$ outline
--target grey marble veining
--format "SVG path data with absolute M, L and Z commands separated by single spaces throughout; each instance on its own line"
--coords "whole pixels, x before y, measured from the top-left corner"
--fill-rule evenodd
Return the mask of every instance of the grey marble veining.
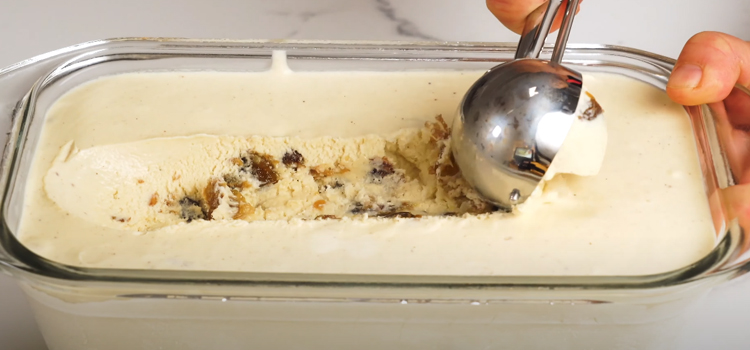
M 375 0 L 377 10 L 385 16 L 385 18 L 395 25 L 396 31 L 399 35 L 411 38 L 437 41 L 441 39 L 423 33 L 413 22 L 405 18 L 397 16 L 396 12 L 390 0 Z
M 118 1 L 68 0 L 64 1 L 27 0 L 4 2 L 0 17 L 4 30 L 0 31 L 0 44 L 3 48 L 0 66 L 5 66 L 34 55 L 88 40 L 128 36 L 156 36 L 205 38 L 270 39 L 288 38 L 301 39 L 386 40 L 494 41 L 515 42 L 518 36 L 501 26 L 486 8 L 484 0 L 446 0 L 228 0 L 201 1 L 197 0 L 140 0 Z M 750 39 L 750 0 L 719 0 L 711 2 L 692 0 L 688 6 L 684 0 L 640 0 L 622 1 L 601 0 L 583 2 L 570 42 L 626 45 L 675 57 L 684 42 L 694 33 L 704 30 L 718 30 Z

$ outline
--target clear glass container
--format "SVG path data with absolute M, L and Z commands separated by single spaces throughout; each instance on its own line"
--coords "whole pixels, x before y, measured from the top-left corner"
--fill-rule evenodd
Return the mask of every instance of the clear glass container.
M 643 276 L 431 276 L 314 274 L 102 269 L 74 267 L 48 260 L 28 250 L 14 237 L 22 210 L 27 173 L 46 111 L 55 100 L 75 86 L 102 76 L 130 72 L 182 70 L 257 71 L 269 68 L 273 51 L 285 51 L 291 67 L 309 70 L 365 70 L 486 69 L 513 58 L 516 44 L 193 40 L 175 39 L 114 39 L 86 43 L 48 53 L 0 70 L 0 125 L 8 134 L 2 165 L 2 230 L 0 234 L 0 267 L 19 281 L 33 308 L 43 334 L 51 349 L 131 349 L 360 348 L 371 349 L 570 348 L 669 348 L 685 310 L 713 286 L 744 273 L 749 266 L 745 233 L 724 205 L 723 191 L 735 182 L 717 130 L 715 109 L 704 106 L 686 108 L 691 118 L 707 192 L 719 238 L 712 252 L 693 264 L 667 273 Z M 664 89 L 674 60 L 634 49 L 599 45 L 569 45 L 565 63 L 582 72 L 606 72 L 624 75 Z

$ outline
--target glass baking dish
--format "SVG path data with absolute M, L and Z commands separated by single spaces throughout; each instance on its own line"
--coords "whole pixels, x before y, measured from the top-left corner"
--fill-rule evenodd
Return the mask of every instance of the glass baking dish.
M 2 231 L 0 235 L 0 267 L 18 280 L 31 303 L 44 336 L 51 349 L 122 349 L 145 348 L 175 349 L 242 348 L 462 348 L 662 348 L 671 345 L 685 311 L 714 285 L 745 273 L 748 265 L 747 240 L 741 227 L 724 205 L 723 190 L 736 184 L 722 145 L 715 106 L 686 107 L 691 119 L 714 222 L 718 236 L 713 250 L 701 260 L 672 272 L 645 276 L 426 276 L 317 274 L 101 269 L 68 266 L 38 256 L 20 244 L 14 235 L 22 209 L 26 173 L 46 109 L 60 96 L 77 85 L 107 75 L 130 72 L 175 70 L 252 71 L 268 69 L 274 51 L 285 51 L 291 67 L 309 70 L 373 70 L 486 69 L 513 58 L 516 44 L 196 40 L 139 38 L 94 41 L 51 52 L 0 70 L 0 124 L 7 139 L 2 165 Z M 664 89 L 674 60 L 634 49 L 600 45 L 569 45 L 565 62 L 581 72 L 606 72 L 624 75 Z

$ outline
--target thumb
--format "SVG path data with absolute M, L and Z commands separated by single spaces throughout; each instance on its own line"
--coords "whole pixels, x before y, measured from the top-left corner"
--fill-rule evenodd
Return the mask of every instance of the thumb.
M 750 44 L 738 38 L 723 33 L 713 32 L 704 32 L 695 35 L 688 41 L 678 59 L 667 86 L 667 92 L 674 101 L 681 104 L 690 106 L 721 101 L 727 97 L 736 83 L 746 86 L 750 85 Z

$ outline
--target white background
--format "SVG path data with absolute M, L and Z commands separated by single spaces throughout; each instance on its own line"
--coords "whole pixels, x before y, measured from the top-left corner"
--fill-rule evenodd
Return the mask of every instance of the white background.
M 487 10 L 483 0 L 186 0 L 133 0 L 129 1 L 65 0 L 0 0 L 0 67 L 55 49 L 89 40 L 129 36 L 259 39 L 289 38 L 306 39 L 444 40 L 455 41 L 517 41 L 517 36 L 501 26 Z M 704 30 L 723 31 L 750 41 L 750 0 L 744 0 L 586 0 L 576 21 L 570 41 L 577 43 L 597 43 L 623 45 L 676 57 L 685 41 L 693 34 Z M 681 338 L 680 349 L 750 349 L 750 277 L 746 276 L 714 290 L 707 299 L 691 316 Z M 0 349 L 17 350 L 39 350 L 46 349 L 22 294 L 10 277 L 0 274 Z

